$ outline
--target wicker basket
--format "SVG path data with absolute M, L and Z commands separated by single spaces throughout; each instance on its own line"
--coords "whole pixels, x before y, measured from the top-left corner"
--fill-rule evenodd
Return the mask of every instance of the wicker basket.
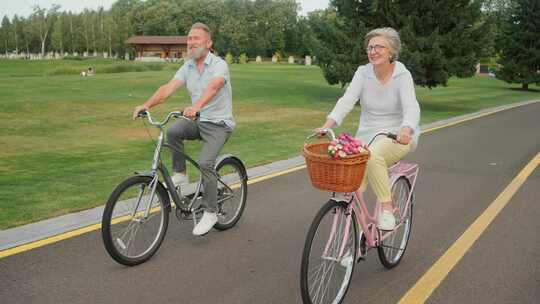
M 341 159 L 333 159 L 329 156 L 327 151 L 329 142 L 305 144 L 302 153 L 306 160 L 307 167 L 311 181 L 314 187 L 322 190 L 334 192 L 352 192 L 358 189 L 363 179 L 366 163 L 369 158 L 369 151 L 365 153 L 356 155 L 350 155 Z

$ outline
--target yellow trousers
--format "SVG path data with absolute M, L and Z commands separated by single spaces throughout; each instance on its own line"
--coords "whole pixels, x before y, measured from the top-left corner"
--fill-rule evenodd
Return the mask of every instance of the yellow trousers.
M 403 158 L 411 149 L 411 143 L 404 145 L 393 142 L 393 140 L 387 137 L 376 140 L 369 148 L 371 154 L 366 166 L 365 175 L 359 190 L 363 193 L 367 188 L 368 183 L 370 184 L 379 202 L 389 202 L 392 200 L 389 177 L 388 174 L 388 167 Z

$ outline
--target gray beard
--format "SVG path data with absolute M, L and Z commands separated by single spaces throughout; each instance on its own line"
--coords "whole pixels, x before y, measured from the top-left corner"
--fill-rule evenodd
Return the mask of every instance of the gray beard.
M 204 54 L 205 50 L 206 49 L 202 47 L 198 47 L 193 50 L 189 50 L 188 54 L 190 58 L 195 59 L 200 59 Z

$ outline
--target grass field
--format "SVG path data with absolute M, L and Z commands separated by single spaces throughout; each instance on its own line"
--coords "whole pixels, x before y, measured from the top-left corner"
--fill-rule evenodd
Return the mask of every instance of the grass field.
M 0 64 L 0 201 L 0 230 L 50 217 L 102 205 L 117 183 L 134 172 L 149 169 L 154 145 L 141 121 L 131 121 L 132 108 L 146 100 L 157 87 L 171 78 L 179 64 L 166 64 L 153 71 L 117 73 L 99 73 L 118 63 L 111 61 L 42 61 L 2 60 Z M 319 68 L 294 65 L 249 64 L 231 66 L 235 114 L 238 127 L 223 151 L 236 154 L 250 167 L 298 155 L 305 137 L 312 129 L 321 125 L 337 99 L 343 92 L 339 86 L 329 86 L 325 81 Z M 539 98 L 538 87 L 532 86 L 536 91 L 528 92 L 512 89 L 510 85 L 491 78 L 478 77 L 467 79 L 451 79 L 449 86 L 434 89 L 416 88 L 422 111 L 422 124 L 502 104 Z M 187 93 L 183 90 L 152 113 L 160 117 L 171 110 L 183 107 L 189 103 Z M 355 132 L 359 111 L 358 107 L 347 119 L 341 130 Z M 89 65 L 96 66 L 97 76 L 83 78 L 70 72 L 86 69 Z M 192 144 L 187 151 L 198 152 L 199 144 Z M 60 75 L 64 69 L 68 75 Z M 149 130 L 155 136 L 155 130 Z

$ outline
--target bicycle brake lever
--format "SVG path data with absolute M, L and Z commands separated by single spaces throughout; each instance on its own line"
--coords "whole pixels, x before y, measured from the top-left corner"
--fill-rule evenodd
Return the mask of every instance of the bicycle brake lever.
M 386 136 L 391 139 L 396 140 L 397 140 L 397 134 L 390 133 L 389 132 Z

